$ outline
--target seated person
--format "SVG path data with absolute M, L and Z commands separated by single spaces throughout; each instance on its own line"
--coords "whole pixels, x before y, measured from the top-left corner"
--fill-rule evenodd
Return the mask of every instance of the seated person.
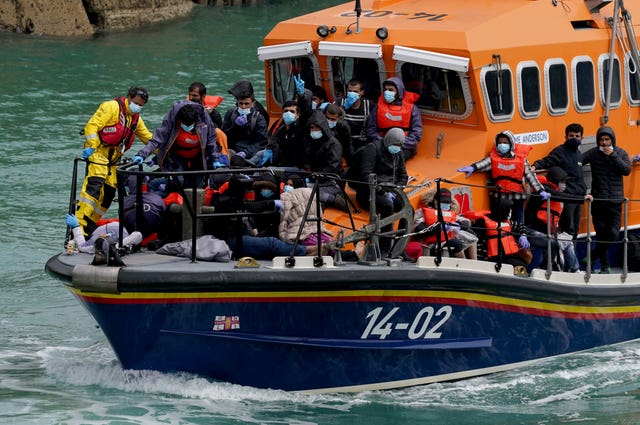
M 438 194 L 435 187 L 425 193 L 414 216 L 414 232 L 422 232 L 408 244 L 405 252 L 410 258 L 415 260 L 420 255 L 430 255 L 437 247 L 438 239 L 443 248 L 451 249 L 451 253 L 454 257 L 461 258 L 477 259 L 477 236 L 470 231 L 470 221 L 462 217 L 458 217 L 459 203 L 451 196 L 451 192 L 445 188 L 441 188 Z M 442 229 L 443 225 L 439 225 L 438 209 L 440 207 L 446 233 Z M 467 230 L 462 229 L 463 224 Z
M 551 199 L 544 201 L 538 197 L 530 197 L 525 210 L 525 222 L 529 240 L 535 252 L 543 255 L 534 255 L 534 261 L 529 265 L 529 270 L 543 265 L 543 261 L 549 254 L 554 262 L 559 259 L 560 251 L 562 253 L 563 266 L 556 264 L 559 269 L 565 269 L 570 272 L 574 273 L 579 271 L 579 262 L 576 256 L 573 243 L 562 243 L 557 237 L 563 232 L 559 228 L 559 221 L 565 202 L 581 203 L 592 195 L 581 196 L 565 194 L 566 182 L 569 177 L 567 173 L 563 168 L 556 166 L 551 166 L 545 176 L 539 176 L 538 178 L 545 191 L 551 195 Z M 547 252 L 547 235 L 550 230 L 551 240 L 551 252 Z M 547 203 L 550 207 L 551 221 L 547 213 Z
M 491 207 L 491 211 L 487 214 L 479 214 L 480 216 L 475 222 L 474 227 L 477 231 L 478 237 L 486 246 L 486 256 L 487 260 L 495 262 L 500 261 L 514 266 L 516 274 L 527 275 L 526 267 L 531 261 L 531 251 L 527 248 L 531 247 L 526 234 L 526 229 L 523 225 L 519 225 L 516 229 L 512 229 L 512 223 L 509 218 L 512 205 L 512 200 L 504 198 L 492 198 Z

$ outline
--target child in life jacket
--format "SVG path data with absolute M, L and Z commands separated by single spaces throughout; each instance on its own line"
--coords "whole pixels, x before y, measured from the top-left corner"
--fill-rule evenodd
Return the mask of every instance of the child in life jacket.
M 412 241 L 408 243 L 404 253 L 411 259 L 416 260 L 420 255 L 429 254 L 438 247 L 438 241 L 443 249 L 450 250 L 452 257 L 462 258 L 477 259 L 477 237 L 470 229 L 470 221 L 458 215 L 459 209 L 459 204 L 452 196 L 449 189 L 443 188 L 438 192 L 434 188 L 427 191 L 422 198 L 419 206 L 414 215 L 414 231 L 421 234 Z M 438 218 L 441 213 L 442 221 Z

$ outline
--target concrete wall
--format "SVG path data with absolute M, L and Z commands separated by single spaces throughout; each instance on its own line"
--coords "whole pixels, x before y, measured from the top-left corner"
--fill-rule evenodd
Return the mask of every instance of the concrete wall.
M 84 5 L 82 0 L 0 0 L 0 30 L 43 35 L 70 36 L 91 35 L 98 31 L 113 31 L 124 30 L 188 15 L 196 4 L 191 0 L 85 0 Z

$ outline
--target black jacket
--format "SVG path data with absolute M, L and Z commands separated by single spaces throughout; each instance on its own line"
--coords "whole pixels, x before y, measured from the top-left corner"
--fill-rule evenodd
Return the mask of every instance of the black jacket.
M 591 164 L 592 181 L 590 194 L 597 200 L 614 200 L 621 203 L 624 197 L 623 176 L 631 174 L 631 163 L 627 152 L 623 149 L 616 146 L 616 139 L 612 129 L 608 127 L 602 127 L 598 130 L 598 134 L 607 133 L 612 137 L 612 145 L 614 152 L 608 156 L 601 152 L 597 146 L 584 153 L 583 160 L 584 165 Z
M 566 141 L 563 144 L 556 147 L 545 157 L 534 162 L 533 165 L 536 169 L 548 169 L 554 166 L 558 166 L 564 169 L 570 177 L 566 182 L 567 186 L 564 193 L 574 195 L 579 195 L 584 196 L 586 193 L 586 186 L 582 169 L 583 163 L 583 155 L 578 148 L 570 142 Z

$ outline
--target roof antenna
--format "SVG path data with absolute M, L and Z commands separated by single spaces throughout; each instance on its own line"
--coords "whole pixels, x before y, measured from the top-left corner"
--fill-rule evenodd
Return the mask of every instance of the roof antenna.
M 355 21 L 356 26 L 355 33 L 357 34 L 361 32 L 361 29 L 359 23 L 360 18 L 362 11 L 361 5 L 361 1 L 359 0 L 355 0 L 355 7 L 354 11 L 356 12 L 356 23 Z M 352 33 L 351 26 L 355 23 L 352 23 L 347 27 L 346 34 L 350 34 Z

